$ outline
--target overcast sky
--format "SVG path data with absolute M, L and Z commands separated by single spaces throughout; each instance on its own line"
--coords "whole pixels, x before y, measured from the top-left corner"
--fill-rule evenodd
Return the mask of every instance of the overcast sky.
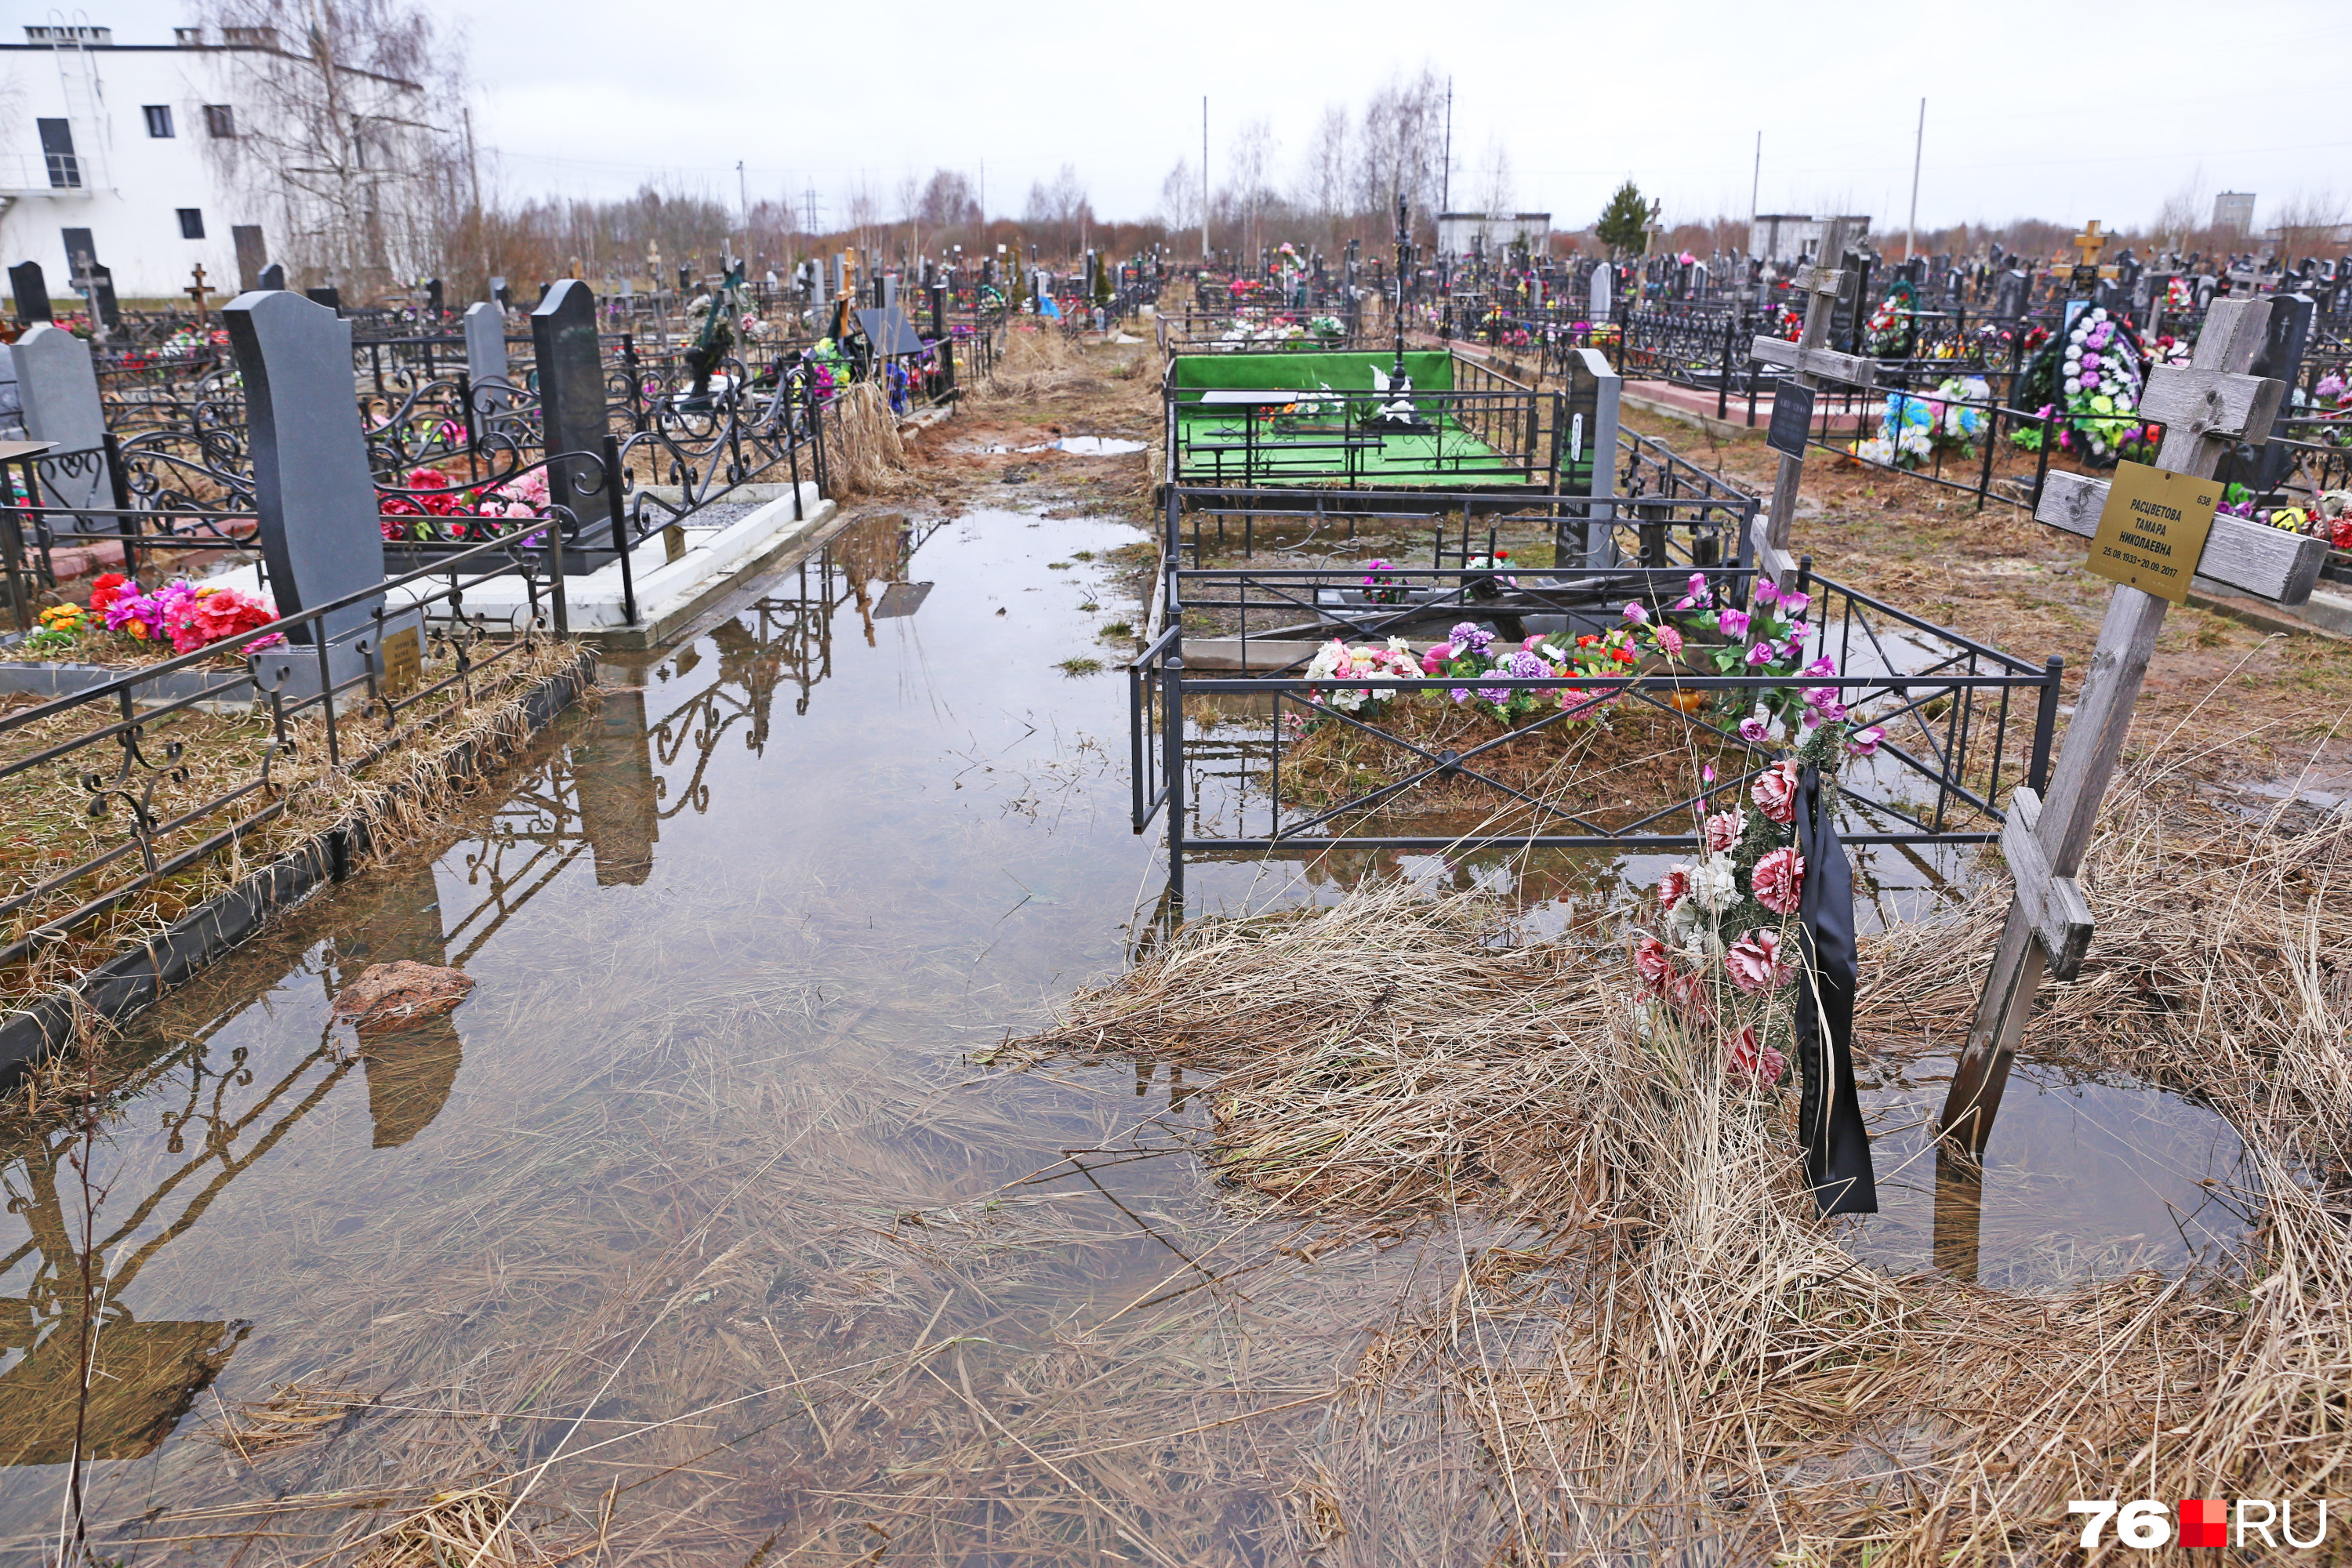
M 1901 227 L 1909 197 L 1919 98 L 1928 100 L 1918 215 L 1922 227 L 2022 216 L 2136 226 L 2184 185 L 2256 192 L 2258 226 L 2295 197 L 2352 196 L 2352 122 L 2309 89 L 2311 68 L 2352 49 L 2352 11 L 2248 0 L 2224 6 L 2161 0 L 2101 9 L 2004 0 L 1941 8 L 1738 5 L 1686 0 L 1608 7 L 1491 0 L 1473 7 L 1358 0 L 1343 5 L 847 5 L 427 2 L 466 40 L 486 174 L 506 196 L 620 195 L 656 180 L 735 202 L 740 158 L 754 200 L 814 189 L 829 220 L 861 174 L 887 198 L 903 177 L 946 165 L 985 179 L 989 212 L 1017 215 L 1030 184 L 1071 163 L 1104 217 L 1148 216 L 1174 160 L 1200 157 L 1202 98 L 1208 97 L 1213 179 L 1232 133 L 1255 116 L 1272 121 L 1286 180 L 1326 103 L 1359 110 L 1374 86 L 1426 63 L 1454 82 L 1454 205 L 1465 205 L 1495 147 L 1508 153 L 1516 205 L 1580 228 L 1625 176 L 1663 200 L 1668 219 L 1748 215 L 1760 129 L 1762 211 L 1866 211 L 1881 234 Z M 89 15 L 124 42 L 165 42 L 186 9 L 172 0 L 97 0 Z

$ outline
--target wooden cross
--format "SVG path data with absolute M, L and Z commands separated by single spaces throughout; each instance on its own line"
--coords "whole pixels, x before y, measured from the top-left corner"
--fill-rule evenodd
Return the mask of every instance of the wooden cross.
M 199 262 L 193 268 L 193 285 L 183 291 L 194 300 L 197 324 L 200 329 L 205 327 L 207 320 L 208 292 L 205 284 L 205 269 Z
M 2014 791 L 2000 839 L 2016 887 L 1982 997 L 1939 1119 L 1939 1134 L 1951 1146 L 1980 1160 L 2043 971 L 2062 980 L 2074 977 L 2093 935 L 2093 917 L 2075 880 L 2106 788 L 2116 764 L 2168 601 L 2134 587 L 2116 586 L 2055 765 L 2046 803 L 2024 787 Z M 2281 381 L 2245 374 L 2263 343 L 2271 303 L 2251 300 L 2218 301 L 2211 307 L 2189 367 L 2158 366 L 2150 372 L 2138 413 L 2167 428 L 2157 466 L 2202 479 L 2212 478 L 2221 457 L 2242 439 L 2265 440 L 2287 389 Z M 2289 605 L 2307 601 L 2326 552 L 2326 542 L 2222 513 L 2215 518 L 2195 573 L 2202 578 Z M 2038 521 L 2088 539 L 2095 534 L 2109 486 L 2082 475 L 2053 470 L 2035 513 Z
M 1806 389 L 1816 389 L 1824 378 L 1865 389 L 1872 386 L 1875 365 L 1864 357 L 1834 352 L 1822 347 L 1845 275 L 1828 263 L 1843 251 L 1846 236 L 1843 219 L 1829 224 L 1821 247 L 1821 262 L 1800 268 L 1793 286 L 1810 295 L 1801 337 L 1795 344 L 1779 337 L 1759 336 L 1752 341 L 1751 356 L 1757 361 L 1796 371 L 1795 384 Z M 1770 509 L 1756 520 L 1753 539 L 1758 572 L 1782 590 L 1793 585 L 1796 569 L 1789 549 L 1803 463 L 1803 458 L 1782 453 Z
M 2089 220 L 2084 233 L 2074 237 L 2068 242 L 2081 253 L 2081 265 L 2095 267 L 2101 253 L 2114 237 L 2101 233 L 2100 220 Z

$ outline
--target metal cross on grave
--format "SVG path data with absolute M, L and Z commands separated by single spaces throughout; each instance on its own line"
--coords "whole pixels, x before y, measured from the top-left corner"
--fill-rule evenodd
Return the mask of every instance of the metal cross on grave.
M 1937 1125 L 1948 1145 L 1981 1159 L 2012 1060 L 2044 971 L 2062 980 L 2074 977 L 2093 934 L 2093 918 L 2076 880 L 2106 786 L 2116 769 L 2168 600 L 2121 583 L 2114 591 L 2054 767 L 2046 803 L 2024 787 L 2013 794 L 2000 841 L 2016 886 L 1991 970 Z M 2166 428 L 2157 467 L 2208 480 L 2237 441 L 2266 441 L 2287 387 L 2284 382 L 2245 374 L 2264 342 L 2271 301 L 2248 300 L 2214 302 L 2188 367 L 2157 366 L 2149 374 L 2139 412 Z M 2222 513 L 2213 518 L 2194 576 L 2289 606 L 2307 601 L 2326 552 L 2326 542 Z M 2081 475 L 2053 470 L 2034 515 L 2040 522 L 2084 538 L 2095 537 L 2110 485 Z
M 193 285 L 183 291 L 194 301 L 197 327 L 204 329 L 207 321 L 208 295 L 204 267 L 199 263 L 193 268 Z
M 1792 284 L 1810 296 L 1800 338 L 1794 344 L 1779 337 L 1759 336 L 1752 341 L 1751 358 L 1797 373 L 1775 395 L 1773 447 L 1780 455 L 1771 507 L 1754 520 L 1753 531 L 1754 556 L 1759 576 L 1786 590 L 1795 583 L 1796 566 L 1789 549 L 1803 465 L 1803 434 L 1811 426 L 1813 395 L 1824 379 L 1864 389 L 1871 387 L 1876 368 L 1871 360 L 1822 348 L 1845 274 L 1827 265 L 1830 258 L 1842 254 L 1847 237 L 1843 219 L 1827 225 L 1818 261 L 1800 268 Z M 1795 440 L 1785 443 L 1780 437 L 1784 429 L 1794 429 Z

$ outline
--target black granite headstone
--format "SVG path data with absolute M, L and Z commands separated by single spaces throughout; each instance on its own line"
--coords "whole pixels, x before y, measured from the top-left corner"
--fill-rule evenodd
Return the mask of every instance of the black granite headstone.
M 530 317 L 547 453 L 574 455 L 549 464 L 550 502 L 571 509 L 580 524 L 577 544 L 566 540 L 565 574 L 591 573 L 618 558 L 611 535 L 609 500 L 604 492 L 601 453 L 610 426 L 605 382 L 598 348 L 594 295 L 584 282 L 568 279 L 556 282 Z
M 256 286 L 259 290 L 271 291 L 284 290 L 287 287 L 286 271 L 282 264 L 271 263 L 262 268 L 258 275 Z
M 20 327 L 53 320 L 44 272 L 39 263 L 29 260 L 11 267 L 8 270 L 16 316 Z

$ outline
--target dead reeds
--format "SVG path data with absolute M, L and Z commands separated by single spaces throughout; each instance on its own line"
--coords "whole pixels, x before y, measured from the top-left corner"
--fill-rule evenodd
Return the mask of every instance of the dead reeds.
M 913 488 L 905 445 L 898 434 L 897 421 L 880 387 L 873 382 L 852 383 L 829 405 L 832 420 L 826 454 L 827 477 L 837 500 L 859 496 L 898 494 Z
M 1039 1047 L 1221 1066 L 1212 1159 L 1247 1204 L 1359 1236 L 1416 1215 L 1539 1221 L 1545 1237 L 1472 1255 L 1453 1296 L 1377 1339 L 1358 1369 L 1368 1397 L 1441 1379 L 1477 1431 L 1507 1522 L 1498 1560 L 1928 1563 L 2054 1559 L 2080 1530 L 2070 1499 L 2243 1495 L 2308 1505 L 2352 1457 L 2339 1392 L 2352 1377 L 2352 918 L 2338 889 L 2352 868 L 2352 822 L 2285 836 L 2146 779 L 2116 795 L 2090 864 L 2100 932 L 2081 980 L 2051 989 L 2027 1048 L 2187 1093 L 2229 1119 L 2261 1176 L 2256 1231 L 2245 1255 L 2171 1280 L 2147 1271 L 2025 1298 L 1934 1272 L 1895 1279 L 1862 1262 L 1840 1225 L 1817 1220 L 1799 1182 L 1790 1090 L 1761 1098 L 1726 1082 L 1717 1048 L 1641 1012 L 1613 952 L 1570 944 L 1506 947 L 1499 910 L 1475 898 L 1432 899 L 1396 885 L 1352 893 L 1334 909 L 1193 926 L 1122 982 L 1079 998 Z M 1961 1038 L 2008 889 L 1997 876 L 1955 917 L 1902 928 L 1865 943 L 1860 1035 L 1871 1052 L 1948 1052 Z

